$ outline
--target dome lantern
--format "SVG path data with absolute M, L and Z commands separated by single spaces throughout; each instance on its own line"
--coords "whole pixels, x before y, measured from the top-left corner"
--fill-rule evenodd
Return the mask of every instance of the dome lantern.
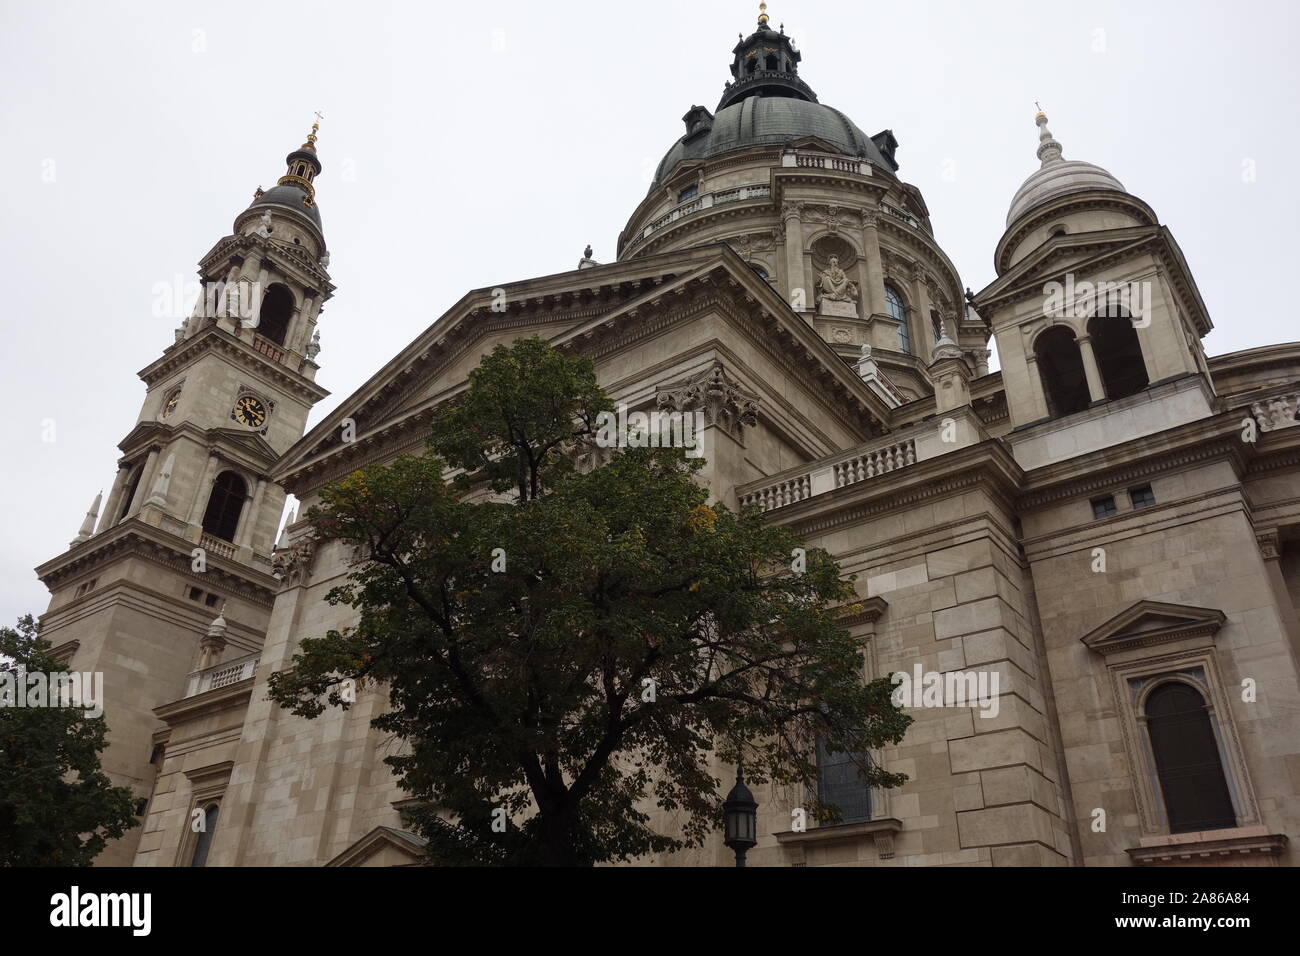
M 783 97 L 817 103 L 816 93 L 798 76 L 798 65 L 802 56 L 781 26 L 780 33 L 771 29 L 765 3 L 761 3 L 757 29 L 749 37 L 741 39 L 733 50 L 733 62 L 730 68 L 733 80 L 727 84 L 717 108 L 718 112 L 732 104 L 752 96 Z

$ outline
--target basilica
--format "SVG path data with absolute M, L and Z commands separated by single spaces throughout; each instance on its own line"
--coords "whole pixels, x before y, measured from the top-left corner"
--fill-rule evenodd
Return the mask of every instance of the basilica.
M 52 595 L 42 631 L 68 669 L 103 674 L 110 777 L 135 791 L 140 824 L 102 853 L 101 864 L 147 866 L 381 866 L 419 863 L 423 841 L 404 821 L 407 799 L 383 761 L 394 745 L 369 726 L 387 704 L 381 691 L 363 691 L 353 707 L 304 721 L 267 701 L 267 678 L 287 666 L 302 639 L 350 624 L 352 611 L 324 599 L 349 573 L 351 550 L 316 538 L 303 515 L 326 484 L 367 465 L 422 452 L 431 421 L 466 388 L 467 375 L 494 346 L 531 336 L 592 360 L 611 400 L 633 411 L 698 415 L 703 480 L 715 501 L 752 508 L 834 555 L 860 594 L 842 624 L 863 646 L 864 676 L 979 674 L 995 701 L 913 701 L 906 738 L 869 756 L 909 782 L 889 791 L 868 790 L 839 756 L 822 756 L 818 789 L 844 812 L 837 824 L 794 826 L 805 793 L 763 784 L 751 866 L 1277 866 L 1300 860 L 1300 669 L 1300 342 L 1210 357 L 1201 346 L 1213 323 L 1172 229 L 1112 172 L 1068 155 L 1087 154 L 1080 135 L 1055 136 L 1042 112 L 1025 127 L 1024 182 L 989 235 L 998 278 L 973 293 L 934 239 L 931 208 L 902 174 L 892 130 L 869 134 L 812 88 L 797 44 L 764 15 L 731 52 L 730 75 L 715 106 L 692 105 L 606 263 L 586 252 L 572 271 L 468 292 L 309 431 L 308 414 L 328 393 L 318 382 L 322 306 L 335 294 L 316 182 L 322 168 L 316 129 L 198 263 L 207 293 L 142 377 L 147 390 L 137 422 L 123 436 L 110 493 L 93 505 L 68 549 L 36 569 Z M 649 865 L 730 865 L 720 833 L 699 849 L 639 861 Z M 280 534 L 287 493 L 301 508 Z M 672 815 L 648 806 L 656 827 L 672 829 Z M 1191 219 L 1192 196 L 1169 220 Z

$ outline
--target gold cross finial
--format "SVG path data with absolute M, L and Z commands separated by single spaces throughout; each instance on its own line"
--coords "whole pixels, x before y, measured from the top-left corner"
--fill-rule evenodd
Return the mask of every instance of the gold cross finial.
M 760 15 L 757 21 L 761 24 L 765 24 L 768 22 L 769 18 L 766 12 L 767 6 L 766 2 L 759 3 Z

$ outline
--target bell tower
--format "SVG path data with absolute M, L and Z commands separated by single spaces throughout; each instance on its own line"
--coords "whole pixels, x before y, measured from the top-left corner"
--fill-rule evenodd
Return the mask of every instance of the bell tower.
M 232 233 L 219 241 L 199 262 L 200 297 L 160 356 L 139 373 L 147 388 L 139 418 L 121 442 L 117 470 L 101 514 L 98 499 L 67 551 L 36 569 L 53 596 L 42 622 L 44 635 L 69 670 L 104 673 L 105 716 L 111 741 L 102 761 L 114 784 L 132 786 L 142 803 L 150 794 L 161 752 L 154 735 L 163 727 L 153 709 L 186 696 L 196 670 L 256 655 L 261 647 L 277 584 L 270 559 L 286 495 L 269 477 L 273 464 L 304 432 L 310 408 L 329 393 L 316 384 L 320 310 L 334 292 L 314 182 L 322 167 L 316 151 L 318 121 L 304 143 L 286 157 L 286 172 L 270 190 L 257 189 L 251 204 L 236 217 Z M 97 863 L 129 866 L 139 843 L 151 837 L 137 828 L 104 851 Z M 200 646 L 219 612 L 226 623 L 220 647 Z

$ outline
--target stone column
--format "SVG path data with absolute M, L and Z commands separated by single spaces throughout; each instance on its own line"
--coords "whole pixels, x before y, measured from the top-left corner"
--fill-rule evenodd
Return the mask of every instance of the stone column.
M 224 278 L 224 285 L 218 298 L 217 321 L 218 325 L 228 332 L 234 334 L 236 330 L 236 321 L 232 315 L 231 292 L 238 277 L 241 263 L 240 259 L 231 263 Z
M 240 547 L 253 548 L 253 542 L 263 500 L 265 496 L 266 480 L 262 478 L 258 478 L 249 506 L 246 510 L 246 521 L 242 536 L 237 536 L 236 542 Z
M 982 377 L 989 374 L 989 360 L 992 352 L 988 349 L 977 349 L 974 353 L 977 371 L 977 377 Z
M 197 526 L 201 524 L 203 510 L 206 506 L 208 495 L 204 493 L 211 488 L 219 465 L 219 459 L 216 454 L 210 453 L 205 469 L 196 489 L 189 513 L 187 523 L 192 526 Z
M 862 213 L 863 227 L 863 245 L 866 277 L 863 292 L 863 298 L 866 315 L 886 314 L 883 266 L 880 251 L 878 225 L 878 213 L 871 209 L 864 209 Z
M 1031 352 L 1026 357 L 1026 367 L 1028 378 L 1028 382 L 1034 406 L 1034 414 L 1028 421 L 1037 421 L 1049 417 L 1050 411 L 1043 388 L 1040 374 L 1037 365 L 1037 356 Z
M 914 345 L 918 355 L 924 355 L 932 351 L 937 342 L 934 335 L 933 324 L 930 317 L 931 306 L 924 268 L 916 263 L 913 267 L 911 276 L 913 288 L 913 313 L 920 316 L 924 339 L 928 344 L 924 351 L 919 350 L 919 340 Z M 916 329 L 915 323 L 911 329 Z
M 128 518 L 138 513 L 149 490 L 151 484 L 154 479 L 154 475 L 160 451 L 159 447 L 155 446 L 150 448 L 146 462 L 140 476 L 140 480 L 136 485 L 135 492 L 130 503 L 130 507 L 125 516 Z
M 1281 564 L 1282 552 L 1282 545 L 1278 529 L 1275 528 L 1256 532 L 1257 541 L 1282 624 L 1286 632 L 1293 659 L 1300 667 L 1300 617 L 1293 606 Z
M 129 475 L 130 465 L 120 465 L 110 492 L 108 502 L 100 518 L 96 534 L 102 533 L 112 527 L 116 522 L 121 505 L 121 497 L 123 493 L 126 480 Z
M 295 353 L 302 354 L 314 328 L 321 303 L 321 297 L 315 291 L 310 289 L 306 291 L 307 300 L 301 308 L 295 314 L 292 327 L 286 337 L 286 347 Z
M 795 289 L 803 289 L 803 311 L 811 311 L 814 303 L 814 292 L 807 284 L 804 270 L 803 253 L 802 204 L 787 201 L 783 206 L 782 211 L 785 233 L 784 241 L 786 257 L 787 289 L 787 301 L 793 305 Z
M 231 543 L 240 548 L 241 544 L 247 534 L 251 523 L 250 519 L 257 503 L 257 494 L 264 483 L 259 479 L 253 493 L 246 495 Z
M 1084 335 L 1078 339 L 1078 343 L 1087 381 L 1090 397 L 1092 403 L 1102 402 L 1106 400 L 1106 394 L 1089 335 Z

